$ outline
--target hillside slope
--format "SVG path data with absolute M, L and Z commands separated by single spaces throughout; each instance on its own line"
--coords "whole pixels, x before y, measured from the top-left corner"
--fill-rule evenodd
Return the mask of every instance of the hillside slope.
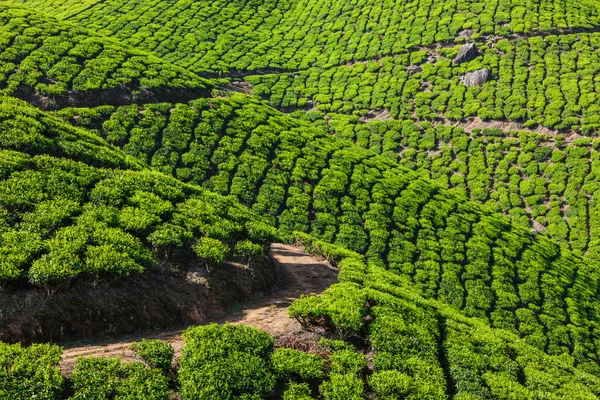
M 76 129 L 18 100 L 2 97 L 0 101 L 0 150 L 2 154 L 0 169 L 2 180 L 0 184 L 0 233 L 2 238 L 0 278 L 3 282 L 26 279 L 52 292 L 79 275 L 102 277 L 121 277 L 142 272 L 150 268 L 176 267 L 182 256 L 192 262 L 194 252 L 208 264 L 217 263 L 234 253 L 250 255 L 262 253 L 274 233 L 259 217 L 230 197 L 226 198 L 178 181 L 172 177 L 148 170 L 142 170 L 141 164 L 97 137 L 81 129 Z
M 599 269 L 597 263 L 582 259 L 545 238 L 513 224 L 508 219 L 487 211 L 462 196 L 454 194 L 390 160 L 293 119 L 242 95 L 221 99 L 202 99 L 188 104 L 148 106 L 137 112 L 120 110 L 99 133 L 134 155 L 156 168 L 219 193 L 234 195 L 244 204 L 266 217 L 284 232 L 300 231 L 365 255 L 369 261 L 393 271 L 412 284 L 421 295 L 441 301 L 463 311 L 465 315 L 487 319 L 493 326 L 521 334 L 528 342 L 550 354 L 569 353 L 592 370 L 596 370 L 595 331 L 600 317 L 597 313 Z M 160 144 L 149 155 L 136 145 L 146 141 Z M 167 125 L 168 120 L 176 121 L 174 126 Z
M 338 260 L 341 271 L 339 276 L 341 283 L 336 284 L 319 296 L 311 296 L 295 301 L 289 309 L 291 314 L 307 327 L 319 327 L 343 337 L 356 335 L 367 338 L 373 357 L 374 372 L 369 377 L 370 389 L 376 397 L 418 399 L 537 399 L 541 398 L 564 399 L 578 398 L 593 399 L 598 398 L 598 378 L 572 367 L 572 360 L 565 356 L 551 357 L 520 340 L 514 335 L 499 329 L 492 329 L 477 318 L 467 318 L 442 302 L 424 298 L 415 292 L 413 285 L 392 272 L 365 262 L 364 257 L 303 236 L 304 244 L 313 251 Z M 348 389 L 349 394 L 360 392 L 353 387 Z
M 256 95 L 267 99 L 274 105 L 288 111 L 312 107 L 335 120 L 336 113 L 369 117 L 368 113 L 387 111 L 386 119 L 416 119 L 440 122 L 446 120 L 454 122 L 475 120 L 512 122 L 528 128 L 544 127 L 546 131 L 567 134 L 578 133 L 588 136 L 597 136 L 600 126 L 599 98 L 596 77 L 600 68 L 600 32 L 580 32 L 571 34 L 556 34 L 513 38 L 501 36 L 478 41 L 472 58 L 459 63 L 453 62 L 462 46 L 455 44 L 433 49 L 417 49 L 406 53 L 324 67 L 313 67 L 300 71 L 250 76 L 246 77 Z M 465 75 L 484 68 L 490 72 L 489 77 L 478 85 L 465 84 Z
M 510 216 L 513 222 L 545 234 L 556 241 L 568 245 L 574 253 L 596 259 L 600 257 L 599 203 L 600 195 L 598 178 L 600 140 L 575 136 L 569 137 L 524 131 L 517 131 L 495 128 L 473 129 L 425 122 L 418 123 L 408 120 L 396 120 L 360 122 L 358 117 L 341 117 L 335 120 L 313 119 L 301 117 L 340 139 L 348 140 L 435 181 L 441 186 L 485 205 L 486 209 Z M 186 118 L 195 118 L 196 112 L 185 107 L 166 104 L 154 104 L 143 107 L 133 106 L 116 108 L 106 107 L 94 109 L 64 109 L 56 114 L 73 125 L 95 129 L 110 142 L 123 147 L 125 151 L 134 156 L 145 154 L 144 161 L 157 167 L 168 161 L 152 154 L 152 143 L 165 131 L 170 138 L 171 132 L 184 132 L 191 135 L 197 122 L 181 123 Z M 177 173 L 184 173 L 185 169 L 180 168 Z M 173 168 L 165 167 L 168 174 Z
M 181 361 L 174 369 L 164 343 L 145 344 L 166 351 L 160 366 L 138 354 L 146 363 L 79 359 L 70 378 L 57 371 L 60 349 L 53 346 L 0 346 L 0 390 L 0 397 L 85 398 L 103 393 L 109 398 L 164 400 L 171 388 L 186 400 L 283 398 L 362 399 L 587 399 L 600 398 L 600 266 L 598 257 L 598 139 L 593 139 L 599 128 L 598 61 L 600 14 L 599 0 L 531 1 L 393 1 L 286 0 L 265 3 L 140 0 L 0 1 L 0 338 L 13 341 L 22 326 L 31 341 L 115 332 L 114 321 L 130 331 L 194 321 L 258 290 L 267 290 L 276 275 L 266 255 L 273 240 L 296 241 L 340 267 L 339 282 L 319 296 L 302 297 L 287 310 L 305 328 L 278 350 L 271 336 L 248 327 L 207 325 L 188 329 Z M 480 53 L 462 60 L 455 58 L 464 42 L 477 43 Z M 471 71 L 488 81 L 468 84 Z M 504 124 L 523 130 L 519 135 L 498 128 Z M 238 89 L 255 95 L 225 94 Z M 217 92 L 217 83 L 233 82 Z
M 207 80 L 142 51 L 123 45 L 120 41 L 101 36 L 86 29 L 54 18 L 26 8 L 3 2 L 0 6 L 0 93 L 20 97 L 42 108 L 58 108 L 66 106 L 97 106 L 107 104 L 128 104 L 144 99 L 148 101 L 160 101 L 164 98 L 174 101 L 188 100 L 209 95 L 213 84 Z
M 134 46 L 152 51 L 170 61 L 196 72 L 226 72 L 230 70 L 254 70 L 267 68 L 304 69 L 310 66 L 338 65 L 355 60 L 361 60 L 403 52 L 408 48 L 455 40 L 463 30 L 471 30 L 467 35 L 500 35 L 584 29 L 595 29 L 600 21 L 597 0 L 554 2 L 538 0 L 526 3 L 497 0 L 489 1 L 463 1 L 447 2 L 439 0 L 387 1 L 359 0 L 350 2 L 338 0 L 292 0 L 261 2 L 196 2 L 188 0 L 151 1 L 129 0 L 89 0 L 84 2 L 71 0 L 14 0 L 74 22 L 91 24 L 105 34 L 118 37 Z

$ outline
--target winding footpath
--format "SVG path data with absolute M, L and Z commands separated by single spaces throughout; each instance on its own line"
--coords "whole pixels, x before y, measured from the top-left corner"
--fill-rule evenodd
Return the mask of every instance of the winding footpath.
M 295 246 L 282 244 L 273 244 L 271 249 L 273 258 L 279 269 L 280 281 L 270 294 L 250 299 L 244 303 L 232 306 L 226 314 L 206 322 L 229 323 L 238 323 L 258 328 L 267 332 L 276 337 L 302 330 L 300 324 L 288 316 L 287 308 L 292 301 L 304 294 L 319 293 L 326 289 L 337 280 L 337 270 L 322 260 L 306 253 L 300 248 Z M 139 342 L 142 338 L 151 339 L 160 339 L 168 342 L 175 348 L 175 359 L 179 358 L 183 344 L 182 335 L 183 328 L 176 330 L 138 335 L 112 339 L 101 342 L 65 346 L 60 364 L 63 371 L 67 374 L 71 372 L 78 357 L 119 357 L 124 361 L 139 360 L 130 348 L 133 343 Z

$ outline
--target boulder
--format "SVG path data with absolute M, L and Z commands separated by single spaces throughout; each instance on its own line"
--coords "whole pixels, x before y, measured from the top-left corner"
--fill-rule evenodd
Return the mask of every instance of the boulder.
M 480 53 L 475 43 L 469 43 L 462 46 L 453 61 L 454 64 L 458 64 L 471 61 L 481 54 Z
M 466 86 L 481 86 L 491 78 L 491 73 L 488 69 L 484 68 L 476 71 L 471 72 L 464 75 L 461 80 Z
M 457 38 L 465 39 L 469 39 L 470 38 L 475 34 L 475 30 L 471 29 L 467 29 L 458 33 Z
M 416 65 L 411 65 L 407 67 L 406 68 L 407 73 L 411 76 L 417 73 L 418 73 L 422 72 L 422 68 L 420 66 Z

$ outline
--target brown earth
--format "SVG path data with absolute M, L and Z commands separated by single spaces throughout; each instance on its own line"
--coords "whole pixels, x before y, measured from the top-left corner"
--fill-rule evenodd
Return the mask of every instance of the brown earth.
M 140 105 L 163 102 L 170 103 L 187 103 L 195 99 L 212 97 L 211 89 L 197 88 L 170 88 L 140 89 L 139 84 L 128 87 L 121 87 L 82 92 L 67 91 L 66 93 L 49 97 L 42 95 L 29 87 L 23 87 L 10 95 L 25 101 L 43 111 L 53 111 L 71 107 L 77 107 L 90 108 L 108 105 L 117 107 L 135 104 Z
M 300 324 L 295 320 L 290 318 L 287 313 L 287 308 L 292 301 L 304 294 L 319 293 L 335 282 L 337 278 L 337 270 L 322 260 L 303 252 L 301 248 L 294 246 L 275 243 L 272 247 L 272 256 L 278 269 L 280 279 L 276 288 L 269 294 L 255 297 L 246 302 L 235 305 L 225 312 L 213 318 L 209 318 L 206 322 L 229 323 L 243 324 L 261 329 L 278 338 L 289 340 L 289 335 L 298 334 L 301 330 Z M 92 343 L 65 345 L 61 366 L 64 373 L 68 375 L 72 370 L 77 358 L 86 356 L 103 357 L 119 357 L 125 361 L 138 360 L 130 348 L 132 344 L 139 341 L 143 338 L 164 340 L 172 344 L 175 350 L 175 360 L 180 356 L 183 343 L 181 334 L 184 327 L 173 329 Z
M 14 343 L 50 342 L 83 340 L 120 336 L 153 330 L 160 331 L 187 324 L 201 323 L 224 312 L 231 304 L 245 300 L 258 293 L 270 292 L 278 280 L 278 269 L 271 257 L 254 258 L 249 265 L 247 261 L 235 259 L 225 262 L 209 274 L 204 263 L 197 257 L 188 256 L 157 266 L 142 276 L 134 276 L 117 280 L 82 278 L 61 289 L 50 299 L 44 290 L 25 284 L 0 286 L 0 341 Z M 185 269 L 176 266 L 185 264 Z

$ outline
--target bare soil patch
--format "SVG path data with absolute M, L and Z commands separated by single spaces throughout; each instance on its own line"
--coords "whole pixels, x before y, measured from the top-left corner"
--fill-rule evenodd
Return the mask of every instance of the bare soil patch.
M 76 107 L 91 108 L 100 106 L 109 105 L 117 107 L 135 104 L 140 105 L 163 102 L 172 103 L 187 103 L 195 99 L 211 97 L 211 90 L 199 88 L 158 88 L 150 90 L 146 89 L 141 89 L 137 86 L 131 86 L 97 90 L 88 92 L 80 92 L 68 91 L 67 93 L 50 97 L 42 95 L 28 87 L 19 90 L 12 94 L 15 97 L 19 98 L 44 111 L 53 111 L 71 107 Z
M 211 322 L 244 324 L 258 328 L 267 332 L 282 341 L 288 341 L 295 335 L 302 336 L 300 323 L 288 316 L 287 308 L 293 300 L 304 294 L 318 293 L 326 289 L 337 280 L 337 270 L 319 258 L 307 254 L 300 248 L 296 246 L 280 244 L 273 244 L 272 249 L 272 257 L 278 269 L 279 283 L 270 293 L 256 296 L 245 302 L 233 306 L 221 314 L 206 320 L 205 323 Z M 64 373 L 69 374 L 75 364 L 77 357 L 91 356 L 98 357 L 119 357 L 125 361 L 132 361 L 137 359 L 130 347 L 134 343 L 139 341 L 143 338 L 164 340 L 172 344 L 175 349 L 175 360 L 180 357 L 183 344 L 181 334 L 185 326 L 180 328 L 148 333 L 142 335 L 128 336 L 100 342 L 68 345 L 64 349 L 61 367 Z
M 199 260 L 190 257 L 186 262 L 185 270 L 173 270 L 167 266 L 149 271 L 144 276 L 135 276 L 115 281 L 83 278 L 62 289 L 52 298 L 48 298 L 43 290 L 29 285 L 16 285 L 0 287 L 0 341 L 13 343 L 51 342 L 85 340 L 103 337 L 117 337 L 151 330 L 160 331 L 187 324 L 201 323 L 223 312 L 231 305 L 249 298 L 258 293 L 269 292 L 278 280 L 278 272 L 275 264 L 270 257 L 256 259 L 249 265 L 238 260 L 231 260 L 221 265 L 210 274 Z

